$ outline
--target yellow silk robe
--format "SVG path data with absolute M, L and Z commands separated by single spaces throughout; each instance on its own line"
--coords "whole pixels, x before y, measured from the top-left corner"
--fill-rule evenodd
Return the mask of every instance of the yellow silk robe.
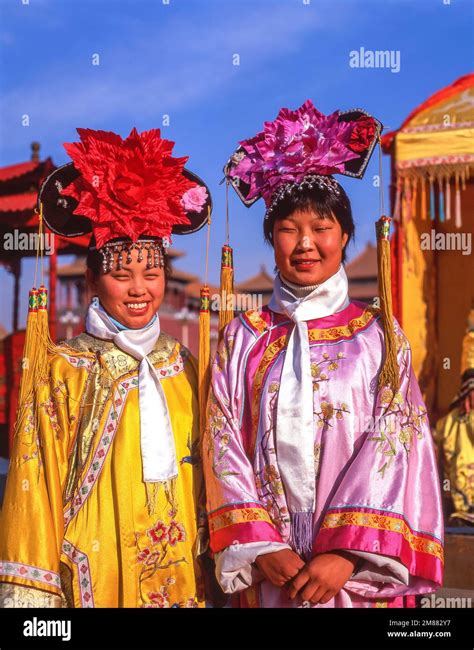
M 467 396 L 474 388 L 473 384 L 474 370 L 474 309 L 471 309 L 468 322 L 469 326 L 463 340 L 461 362 L 461 389 L 449 412 L 436 423 L 435 439 L 440 449 L 445 479 L 449 481 L 451 499 L 454 510 L 450 515 L 450 523 L 467 525 L 474 525 L 474 410 L 468 413 L 464 411 L 462 395 Z
M 114 345 L 84 334 L 68 342 L 70 348 L 50 357 L 50 383 L 38 389 L 36 424 L 31 405 L 19 419 L 0 521 L 0 606 L 85 607 L 204 607 L 203 581 L 198 557 L 206 546 L 203 492 L 200 463 L 196 367 L 190 353 L 170 336 L 162 333 L 149 357 L 160 375 L 170 414 L 175 442 L 179 475 L 172 483 L 150 486 L 142 481 L 138 396 L 138 362 Z

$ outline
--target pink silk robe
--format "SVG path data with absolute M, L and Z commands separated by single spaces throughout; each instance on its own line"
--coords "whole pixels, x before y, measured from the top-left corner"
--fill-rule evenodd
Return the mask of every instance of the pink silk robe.
M 406 337 L 396 323 L 396 332 L 401 385 L 394 397 L 389 387 L 377 392 L 377 379 L 383 356 L 384 342 L 379 310 L 354 301 L 337 314 L 308 322 L 313 383 L 314 437 L 316 485 L 316 507 L 313 520 L 313 554 L 344 548 L 359 557 L 359 566 L 338 595 L 322 607 L 395 607 L 414 606 L 414 595 L 435 591 L 443 580 L 443 524 L 438 473 L 428 418 L 411 364 L 411 351 Z M 207 501 L 212 550 L 217 556 L 218 577 L 227 592 L 239 592 L 233 606 L 254 607 L 301 607 L 309 604 L 287 599 L 285 592 L 264 579 L 253 564 L 256 548 L 283 548 L 288 543 L 290 526 L 284 487 L 280 478 L 275 430 L 276 404 L 287 339 L 294 324 L 287 317 L 265 308 L 260 312 L 251 310 L 229 323 L 213 363 L 207 426 L 202 449 L 207 489 Z M 243 578 L 228 589 L 223 576 L 226 564 L 236 576 L 241 563 Z

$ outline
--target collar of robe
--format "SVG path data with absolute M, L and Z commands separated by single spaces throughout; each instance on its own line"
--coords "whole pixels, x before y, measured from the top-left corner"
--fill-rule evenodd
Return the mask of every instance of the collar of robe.
M 147 355 L 152 352 L 160 334 L 160 322 L 158 314 L 146 327 L 139 329 L 119 329 L 99 302 L 95 301 L 88 308 L 86 320 L 86 331 L 93 336 L 106 340 L 112 340 L 116 346 L 139 361 L 138 378 L 139 408 L 140 438 L 143 477 L 144 483 L 157 483 L 166 482 L 178 475 L 175 444 L 167 402 L 160 379 Z
M 304 286 L 295 284 L 286 279 L 285 277 L 280 274 L 280 278 L 282 283 L 282 288 L 289 293 L 292 297 L 296 299 L 300 299 L 305 297 L 311 293 L 319 286 L 318 284 L 312 285 L 308 285 Z

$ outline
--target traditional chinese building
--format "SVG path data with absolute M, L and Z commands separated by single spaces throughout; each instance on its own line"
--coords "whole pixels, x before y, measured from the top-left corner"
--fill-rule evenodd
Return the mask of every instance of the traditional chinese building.
M 257 309 L 262 306 L 268 304 L 273 291 L 273 277 L 267 271 L 265 265 L 261 265 L 260 270 L 257 274 L 240 283 L 236 284 L 235 288 L 236 292 L 236 299 L 238 311 L 246 311 L 246 309 Z
M 378 295 L 377 249 L 375 244 L 368 242 L 364 250 L 352 260 L 345 265 L 345 268 L 348 279 L 349 287 L 349 295 L 352 300 L 359 300 L 371 304 Z
M 29 286 L 24 289 L 24 296 L 20 297 L 20 282 L 22 267 L 22 260 L 26 257 L 35 257 L 37 253 L 39 220 L 36 211 L 36 203 L 39 188 L 42 182 L 55 168 L 51 158 L 39 160 L 39 143 L 33 143 L 31 157 L 28 161 L 0 168 L 0 265 L 13 275 L 14 281 L 11 333 L 4 338 L 0 356 L 0 373 L 8 389 L 4 401 L 0 400 L 0 455 L 5 455 L 8 450 L 8 440 L 11 439 L 16 413 L 17 397 L 21 371 L 21 362 L 24 338 L 24 331 L 19 328 L 20 299 L 27 300 Z M 49 253 L 44 259 L 49 278 L 49 312 L 51 335 L 55 338 L 57 321 L 56 316 L 56 300 L 57 256 L 83 253 L 87 246 L 87 238 L 63 238 L 55 235 Z M 52 233 L 46 233 L 50 238 Z
M 474 229 L 474 180 L 472 174 L 474 163 L 474 74 L 469 74 L 433 94 L 412 111 L 397 130 L 387 134 L 382 139 L 383 150 L 391 157 L 391 196 L 395 230 L 392 239 L 392 270 L 394 310 L 411 344 L 414 370 L 417 375 L 430 413 L 434 419 L 444 414 L 458 389 L 460 374 L 460 346 L 465 331 L 466 321 L 474 296 L 474 254 L 463 244 L 470 243 Z

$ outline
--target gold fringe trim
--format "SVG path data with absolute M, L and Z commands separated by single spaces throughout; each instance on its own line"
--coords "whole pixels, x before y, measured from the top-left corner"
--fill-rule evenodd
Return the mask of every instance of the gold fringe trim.
M 32 397 L 34 385 L 33 376 L 34 353 L 38 345 L 38 327 L 37 323 L 38 315 L 37 307 L 38 303 L 38 290 L 34 287 L 29 293 L 29 308 L 25 334 L 25 338 L 22 361 L 22 372 L 18 400 L 21 405 L 27 403 Z
M 421 167 L 403 168 L 397 168 L 397 186 L 402 188 L 400 194 L 397 198 L 399 202 L 402 222 L 416 215 L 416 206 L 417 194 L 416 189 L 417 183 L 421 182 L 421 198 L 420 215 L 422 220 L 435 219 L 435 215 L 431 214 L 430 201 L 427 197 L 427 187 L 429 183 L 429 193 L 434 188 L 435 184 L 444 189 L 445 215 L 446 222 L 451 219 L 454 212 L 455 227 L 462 228 L 461 199 L 461 191 L 465 191 L 467 182 L 471 177 L 474 166 L 472 164 L 456 163 L 455 164 L 429 165 Z M 454 188 L 454 210 L 451 209 L 451 182 Z M 442 193 L 438 193 L 441 201 Z M 394 218 L 398 218 L 398 214 L 394 214 Z
M 421 181 L 422 186 L 421 195 L 421 219 L 425 221 L 427 220 L 427 209 L 426 188 L 426 178 L 422 176 Z
M 52 341 L 50 334 L 48 315 L 48 289 L 42 284 L 36 290 L 36 282 L 39 265 L 41 272 L 41 276 L 43 280 L 43 251 L 42 247 L 43 223 L 43 208 L 41 203 L 40 208 L 37 212 L 39 221 L 38 231 L 40 244 L 37 250 L 34 287 L 29 293 L 29 305 L 22 361 L 22 374 L 20 383 L 18 404 L 14 435 L 18 434 L 18 429 L 27 411 L 31 411 L 35 424 L 37 417 L 37 399 L 38 389 L 49 381 L 49 356 L 59 353 L 65 353 L 70 356 L 79 357 L 84 354 L 63 343 L 59 346 Z M 36 430 L 36 425 L 32 427 L 33 435 Z
M 172 516 L 177 512 L 176 489 L 176 485 L 177 477 L 174 477 L 166 481 L 150 482 L 145 482 L 146 496 L 147 500 L 146 505 L 149 516 L 152 516 L 156 514 L 156 508 L 160 490 L 160 488 L 164 490 L 167 502 L 174 514 Z
M 48 353 L 56 351 L 57 347 L 52 341 L 50 337 L 47 306 L 48 302 L 48 289 L 42 285 L 38 289 L 34 288 L 29 292 L 29 309 L 25 334 L 25 338 L 22 361 L 22 374 L 20 382 L 18 405 L 15 432 L 27 409 L 32 409 L 36 421 L 36 413 L 35 398 L 38 388 L 48 382 L 49 372 Z
M 446 208 L 445 211 L 446 221 L 452 220 L 451 219 L 451 186 L 448 178 L 446 178 L 445 197 Z
M 413 218 L 416 213 L 417 197 L 417 190 L 418 178 L 414 178 L 413 180 L 412 178 L 411 197 L 411 217 Z
M 460 228 L 462 227 L 461 202 L 461 177 L 457 174 L 455 178 L 455 227 Z
M 464 189 L 466 181 L 470 178 L 474 165 L 463 163 L 455 163 L 453 164 L 429 165 L 417 167 L 403 168 L 397 168 L 396 172 L 399 179 L 404 179 L 419 180 L 423 179 L 428 180 L 432 178 L 437 180 L 443 178 L 449 181 L 453 181 L 457 175 L 463 179 Z

